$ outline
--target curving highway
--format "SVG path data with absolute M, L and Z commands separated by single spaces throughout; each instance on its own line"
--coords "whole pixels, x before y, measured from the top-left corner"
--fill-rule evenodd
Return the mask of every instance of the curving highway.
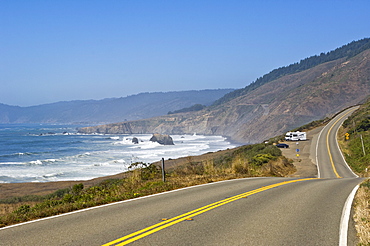
M 318 165 L 318 178 L 354 178 L 358 177 L 349 167 L 344 159 L 337 142 L 336 136 L 339 128 L 348 116 L 359 107 L 353 107 L 346 110 L 337 115 L 337 116 L 326 125 L 320 133 L 316 145 L 316 161 Z
M 350 196 L 361 181 L 349 169 L 338 150 L 335 138 L 335 133 L 342 122 L 354 109 L 350 109 L 340 114 L 328 124 L 311 144 L 315 145 L 317 150 L 318 178 L 251 178 L 225 181 L 198 186 L 107 205 L 1 229 L 0 234 L 0 245 L 165 245 L 332 245 L 355 245 L 355 232 L 352 220 L 346 221 L 346 207 L 350 208 L 351 202 Z

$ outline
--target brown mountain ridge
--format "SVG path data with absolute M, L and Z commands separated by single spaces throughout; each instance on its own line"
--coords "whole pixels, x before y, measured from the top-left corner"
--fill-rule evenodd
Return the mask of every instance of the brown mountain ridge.
M 330 116 L 347 107 L 362 103 L 370 93 L 370 50 L 368 48 L 353 56 L 344 56 L 312 67 L 299 72 L 287 74 L 257 86 L 243 94 L 227 100 L 220 104 L 208 107 L 200 111 L 167 115 L 148 119 L 82 128 L 78 132 L 85 133 L 129 134 L 150 133 L 175 134 L 193 134 L 220 135 L 228 137 L 235 141 L 242 143 L 256 143 L 275 136 L 315 120 Z

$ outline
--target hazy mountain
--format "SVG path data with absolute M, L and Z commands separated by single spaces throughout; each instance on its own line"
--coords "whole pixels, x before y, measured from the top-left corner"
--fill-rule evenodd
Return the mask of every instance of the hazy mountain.
M 142 93 L 125 97 L 96 100 L 67 101 L 28 107 L 8 106 L 10 105 L 0 104 L 0 123 L 80 123 L 89 124 L 98 123 L 102 124 L 106 123 L 130 120 L 135 120 L 164 115 L 170 111 L 174 111 L 189 107 L 198 104 L 209 106 L 216 100 L 233 90 L 234 89 L 217 89 L 211 90 L 168 92 Z
M 219 100 L 215 104 L 200 111 L 194 112 L 174 114 L 150 119 L 112 124 L 83 129 L 80 132 L 123 133 L 151 133 L 182 134 L 188 133 L 211 134 L 228 136 L 237 141 L 248 143 L 259 142 L 315 120 L 320 119 L 335 113 L 344 108 L 363 102 L 370 93 L 370 39 L 364 39 L 346 45 L 330 52 L 304 59 L 297 63 L 274 70 L 242 89 L 231 92 Z

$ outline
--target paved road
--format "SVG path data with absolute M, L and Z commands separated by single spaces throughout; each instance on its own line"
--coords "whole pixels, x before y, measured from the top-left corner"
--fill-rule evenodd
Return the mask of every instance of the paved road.
M 337 154 L 332 154 L 334 165 L 339 175 L 346 178 L 336 178 L 332 163 L 324 159 L 325 147 L 321 146 L 322 140 L 318 139 L 318 156 L 321 176 L 326 179 L 259 178 L 242 179 L 215 183 L 119 203 L 48 219 L 19 226 L 11 227 L 0 230 L 0 245 L 124 245 L 128 243 L 135 245 L 338 245 L 340 226 L 343 208 L 348 196 L 361 179 L 355 178 L 337 163 Z M 354 245 L 353 225 L 350 225 L 349 245 Z M 334 126 L 330 132 L 322 132 L 320 138 L 333 131 Z M 333 148 L 331 143 L 329 149 Z
M 358 176 L 352 172 L 345 161 L 342 155 L 336 140 L 336 136 L 339 128 L 352 112 L 359 107 L 353 107 L 339 114 L 323 128 L 319 135 L 318 140 L 316 144 L 316 148 L 319 178 L 354 178 Z

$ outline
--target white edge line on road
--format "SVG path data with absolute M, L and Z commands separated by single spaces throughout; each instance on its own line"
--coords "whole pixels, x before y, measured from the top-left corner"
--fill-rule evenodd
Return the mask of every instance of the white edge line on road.
M 320 168 L 318 158 L 318 147 L 321 135 L 323 131 L 327 126 L 329 124 L 326 124 L 320 132 L 316 142 L 316 162 L 318 173 L 318 178 L 321 178 Z
M 320 132 L 316 142 L 316 162 L 318 173 L 318 178 L 321 178 L 320 167 L 319 168 L 318 155 L 318 145 L 321 135 L 323 131 L 328 125 L 327 123 Z M 352 169 L 351 169 L 346 161 L 340 148 L 339 147 L 338 141 L 336 141 L 337 145 L 338 148 L 344 161 L 348 168 L 355 176 L 355 177 L 359 177 L 358 175 L 354 173 Z M 336 135 L 337 137 L 338 132 L 340 127 L 337 130 Z M 355 110 L 356 110 L 359 108 L 357 107 Z M 333 117 L 332 121 L 334 119 Z
M 105 207 L 119 204 L 128 202 L 147 198 L 165 194 L 179 191 L 198 187 L 202 186 L 211 185 L 224 182 L 228 182 L 240 180 L 251 179 L 255 179 L 272 178 L 270 177 L 250 177 L 246 178 L 225 180 L 209 183 L 192 186 L 182 188 L 168 191 L 154 194 L 140 197 L 121 201 L 106 204 L 98 206 L 91 207 L 70 212 L 52 216 L 34 220 L 29 221 L 0 228 L 0 232 L 2 230 L 9 229 L 15 227 L 24 225 L 37 222 L 51 219 L 69 215 L 77 213 L 84 212 L 89 210 L 101 208 Z
M 358 185 L 354 187 L 354 188 L 347 198 L 347 199 L 343 208 L 340 224 L 339 235 L 339 246 L 347 246 L 348 231 L 349 221 L 351 210 L 352 204 L 356 193 L 359 187 L 359 185 Z
M 346 161 L 342 151 L 339 146 L 338 140 L 337 139 L 336 144 L 338 149 L 344 162 L 349 170 L 351 171 L 353 175 L 357 178 L 360 177 L 356 174 L 355 174 Z M 336 136 L 338 136 L 339 128 L 341 127 L 338 127 L 336 132 Z M 342 127 L 342 125 L 344 121 L 343 121 L 341 125 Z

